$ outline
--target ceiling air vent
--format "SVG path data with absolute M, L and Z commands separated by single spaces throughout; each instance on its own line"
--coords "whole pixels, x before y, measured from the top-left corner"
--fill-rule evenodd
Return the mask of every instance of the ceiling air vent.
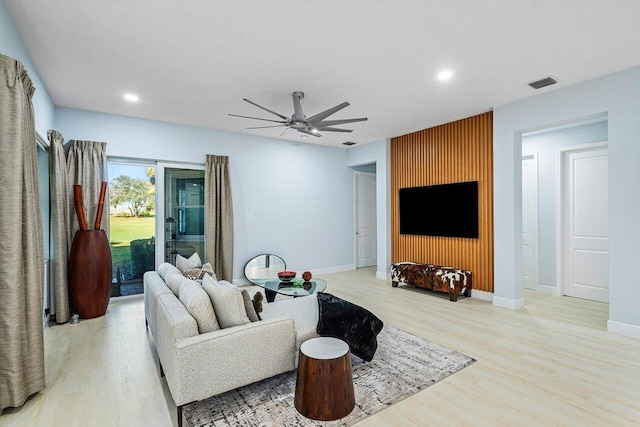
M 532 82 L 528 83 L 528 85 L 535 89 L 539 89 L 547 86 L 552 85 L 557 83 L 557 80 L 551 76 Z
M 346 141 L 348 142 L 344 142 L 343 145 L 350 146 L 354 145 L 357 143 L 350 141 Z

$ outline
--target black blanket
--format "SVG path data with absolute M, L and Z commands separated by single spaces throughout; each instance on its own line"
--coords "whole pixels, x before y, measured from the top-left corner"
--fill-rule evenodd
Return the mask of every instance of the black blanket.
M 366 361 L 371 361 L 377 349 L 377 336 L 384 326 L 382 321 L 369 311 L 357 305 L 328 293 L 318 292 L 319 320 L 317 326 L 317 333 L 321 336 L 333 337 L 345 341 L 349 346 L 352 353 Z

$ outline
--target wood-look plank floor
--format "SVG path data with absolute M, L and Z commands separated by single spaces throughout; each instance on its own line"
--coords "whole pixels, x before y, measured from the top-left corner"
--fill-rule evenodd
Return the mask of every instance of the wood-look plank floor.
M 358 426 L 635 426 L 640 425 L 640 341 L 607 332 L 608 304 L 563 297 L 556 297 L 525 291 L 525 308 L 515 311 L 497 307 L 486 301 L 461 297 L 454 304 L 444 295 L 409 287 L 392 288 L 389 281 L 376 279 L 373 267 L 321 276 L 330 283 L 326 291 L 356 303 L 372 311 L 386 323 L 472 356 L 478 362 L 415 395 L 361 422 Z M 72 325 L 51 326 L 45 332 L 46 374 L 47 388 L 19 408 L 6 410 L 0 418 L 0 426 L 177 426 L 175 406 L 164 381 L 159 375 L 155 348 L 145 329 L 142 299 L 129 297 L 111 302 L 106 316 Z

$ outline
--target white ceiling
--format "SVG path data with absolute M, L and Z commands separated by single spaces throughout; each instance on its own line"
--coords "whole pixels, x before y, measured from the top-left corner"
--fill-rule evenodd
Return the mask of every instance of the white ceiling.
M 361 144 L 386 137 L 391 137 L 491 110 L 495 106 L 593 78 L 640 64 L 640 1 L 636 0 L 394 0 L 315 1 L 283 0 L 214 1 L 210 0 L 4 0 L 27 46 L 55 105 L 339 147 L 347 140 Z M 247 130 L 243 128 L 269 123 L 227 116 L 231 113 L 272 119 L 269 114 L 241 100 L 246 98 L 285 115 L 292 115 L 291 92 L 304 91 L 303 107 L 308 117 L 347 100 L 351 105 L 329 119 L 368 117 L 369 121 L 344 125 L 353 133 L 324 133 L 323 137 L 300 139 L 300 133 L 291 130 L 281 137 L 282 129 Z M 559 84 L 536 91 L 525 84 L 552 74 L 560 80 Z M 444 84 L 434 77 L 443 68 L 454 70 L 454 77 Z M 135 92 L 142 99 L 135 106 L 122 101 L 124 92 Z

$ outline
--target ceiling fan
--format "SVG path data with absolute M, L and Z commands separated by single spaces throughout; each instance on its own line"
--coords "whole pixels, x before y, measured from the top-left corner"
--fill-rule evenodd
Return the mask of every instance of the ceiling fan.
M 366 121 L 368 118 L 361 118 L 334 120 L 324 120 L 337 112 L 350 105 L 347 101 L 342 103 L 308 118 L 304 115 L 301 104 L 301 99 L 304 98 L 304 93 L 300 91 L 292 92 L 294 114 L 290 118 L 266 108 L 244 97 L 243 100 L 276 116 L 282 120 L 276 120 L 232 114 L 228 114 L 231 116 L 278 123 L 277 125 L 250 127 L 245 129 L 258 129 L 284 127 L 296 130 L 301 133 L 318 137 L 322 136 L 319 132 L 352 132 L 352 130 L 333 127 L 333 126 L 357 122 Z

